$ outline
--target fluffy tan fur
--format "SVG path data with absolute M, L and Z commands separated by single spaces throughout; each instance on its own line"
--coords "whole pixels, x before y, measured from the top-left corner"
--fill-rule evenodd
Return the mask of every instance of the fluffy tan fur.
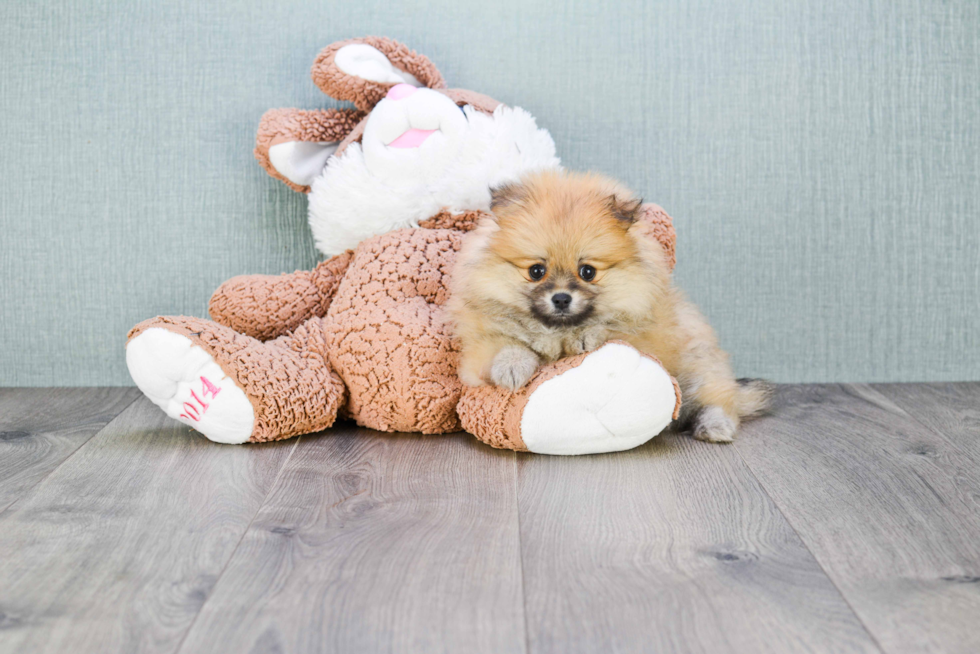
M 450 309 L 461 344 L 460 378 L 468 385 L 493 384 L 515 389 L 524 385 L 540 364 L 594 349 L 611 338 L 627 341 L 642 351 L 656 356 L 680 383 L 683 399 L 682 419 L 693 419 L 694 436 L 709 441 L 731 441 L 742 419 L 766 411 L 771 387 L 762 381 L 738 382 L 734 377 L 727 355 L 719 346 L 713 330 L 695 306 L 672 284 L 669 260 L 661 245 L 635 219 L 641 200 L 615 180 L 591 173 L 543 172 L 494 192 L 493 217 L 484 219 L 467 238 L 456 264 Z

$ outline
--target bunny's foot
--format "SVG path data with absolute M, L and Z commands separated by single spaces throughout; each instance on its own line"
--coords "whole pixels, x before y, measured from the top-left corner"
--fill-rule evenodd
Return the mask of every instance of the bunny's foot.
M 169 416 L 192 427 L 214 442 L 237 443 L 276 440 L 324 429 L 332 425 L 345 396 L 344 385 L 330 369 L 318 347 L 324 341 L 317 325 L 306 323 L 289 336 L 264 343 L 211 321 L 184 317 L 159 317 L 140 324 L 131 331 L 126 356 L 130 374 L 140 390 Z
M 637 447 L 658 434 L 677 416 L 680 405 L 680 392 L 676 382 L 655 358 L 641 353 L 626 343 L 615 341 L 605 344 L 592 352 L 564 359 L 541 368 L 526 386 L 514 393 L 498 387 L 467 388 L 457 408 L 464 428 L 494 447 L 546 454 L 587 454 L 619 451 Z
M 254 410 L 246 395 L 203 348 L 194 344 L 190 338 L 160 327 L 150 327 L 128 342 L 126 355 L 128 368 L 133 379 L 141 391 L 169 416 L 192 427 L 213 441 L 223 443 L 245 443 L 251 437 L 254 424 Z

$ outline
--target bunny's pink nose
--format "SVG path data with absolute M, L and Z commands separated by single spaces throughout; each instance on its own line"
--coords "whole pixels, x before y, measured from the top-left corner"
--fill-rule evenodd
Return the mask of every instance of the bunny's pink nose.
M 401 83 L 391 87 L 386 96 L 387 99 L 398 100 L 402 99 L 411 95 L 417 91 L 415 87 L 405 83 Z

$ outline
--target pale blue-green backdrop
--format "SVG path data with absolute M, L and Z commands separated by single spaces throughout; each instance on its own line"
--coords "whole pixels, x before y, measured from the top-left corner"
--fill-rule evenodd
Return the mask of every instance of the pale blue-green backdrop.
M 212 3 L 199 0 L 5 1 L 0 12 L 0 385 L 129 384 L 122 349 L 130 325 L 157 314 L 204 315 L 211 290 L 233 274 L 282 272 L 314 265 L 316 257 L 305 221 L 306 199 L 266 176 L 251 155 L 256 121 L 268 107 L 331 107 L 309 79 L 309 67 L 318 50 L 332 41 L 368 33 L 392 36 L 431 56 L 453 86 L 475 89 L 530 110 L 553 135 L 565 164 L 617 175 L 674 216 L 679 237 L 677 279 L 710 317 L 741 373 L 783 381 L 980 379 L 980 24 L 977 1 L 683 0 L 602 2 L 437 0 L 412 5 L 372 0 L 333 2 L 275 0 Z

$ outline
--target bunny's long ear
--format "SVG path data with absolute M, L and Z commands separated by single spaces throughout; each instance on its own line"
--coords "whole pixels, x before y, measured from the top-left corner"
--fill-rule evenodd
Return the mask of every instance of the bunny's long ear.
M 425 56 L 417 53 L 399 42 L 383 37 L 364 37 L 334 43 L 320 52 L 312 68 L 312 80 L 326 94 L 337 99 L 353 102 L 358 109 L 366 112 L 371 110 L 386 94 L 391 87 L 401 83 L 436 89 L 446 89 L 446 83 L 433 63 Z
M 262 116 L 257 134 L 254 153 L 257 159 L 270 175 L 284 182 L 291 188 L 300 192 L 309 192 L 310 183 L 322 172 L 329 157 L 337 148 L 339 143 L 357 127 L 364 117 L 364 113 L 351 109 L 304 110 L 296 109 L 272 109 Z

